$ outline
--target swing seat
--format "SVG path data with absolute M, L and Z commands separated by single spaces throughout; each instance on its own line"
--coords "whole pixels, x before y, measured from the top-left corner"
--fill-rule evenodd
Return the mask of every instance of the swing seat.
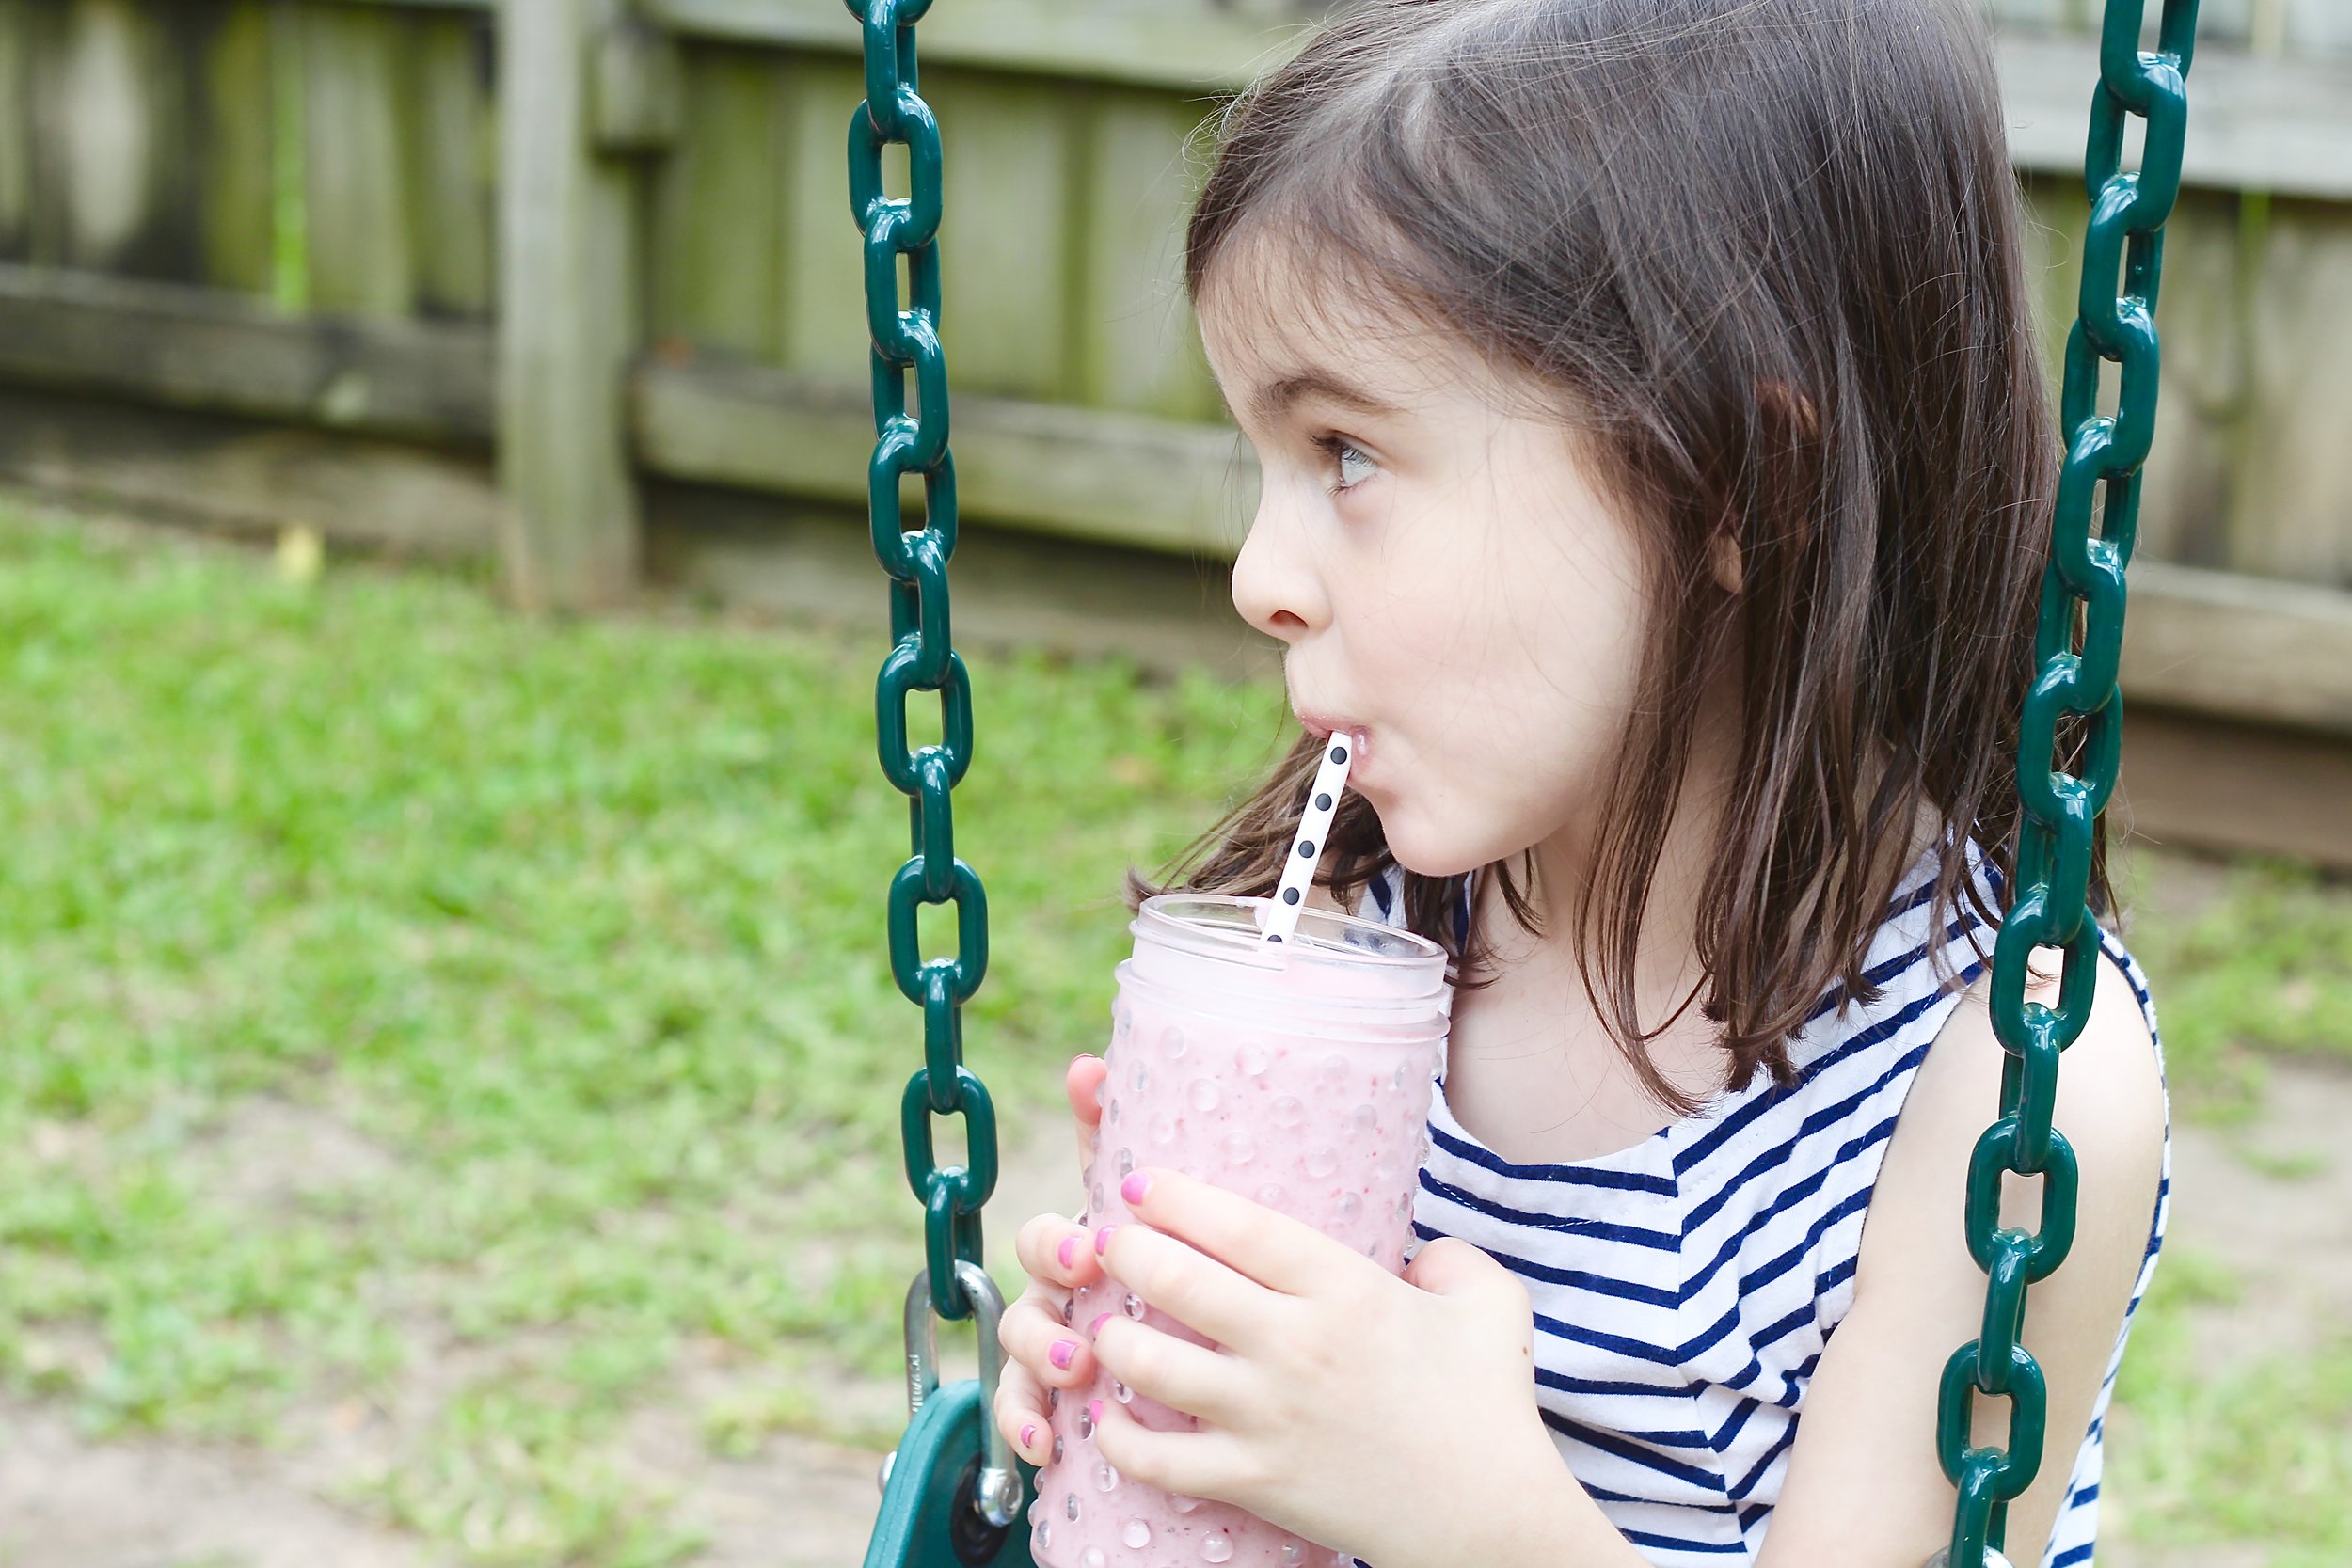
M 941 1386 L 926 1398 L 907 1427 L 890 1468 L 876 1526 L 865 1560 L 865 1568 L 1033 1568 L 1025 1512 L 1035 1496 L 1035 1467 L 1018 1461 L 1024 1510 L 1009 1527 L 991 1527 L 976 1506 L 988 1411 L 980 1381 L 969 1378 Z

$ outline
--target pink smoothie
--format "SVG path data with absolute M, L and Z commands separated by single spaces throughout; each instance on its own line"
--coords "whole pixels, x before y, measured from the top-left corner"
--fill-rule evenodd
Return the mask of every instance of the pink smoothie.
M 1151 919 L 1152 899 L 1136 922 L 1136 958 L 1120 965 L 1096 1162 L 1086 1173 L 1089 1225 L 1128 1221 L 1119 1180 L 1136 1166 L 1172 1167 L 1234 1191 L 1319 1229 L 1394 1273 L 1401 1272 L 1451 992 L 1444 986 L 1442 951 L 1405 932 L 1316 911 L 1303 918 L 1290 953 L 1271 958 L 1231 921 L 1253 901 L 1184 896 L 1171 915 L 1199 914 L 1191 933 Z M 1096 1450 L 1085 1408 L 1089 1399 L 1122 1402 L 1142 1424 L 1163 1430 L 1194 1428 L 1191 1418 L 1101 1376 L 1095 1387 L 1059 1395 L 1051 1418 L 1055 1455 L 1038 1476 L 1031 1554 L 1041 1568 L 1187 1568 L 1203 1563 L 1255 1568 L 1332 1568 L 1349 1558 L 1280 1530 L 1231 1505 L 1179 1497 L 1119 1477 Z M 1103 1311 L 1119 1311 L 1197 1343 L 1209 1342 L 1109 1279 L 1074 1294 L 1070 1321 L 1082 1327 Z

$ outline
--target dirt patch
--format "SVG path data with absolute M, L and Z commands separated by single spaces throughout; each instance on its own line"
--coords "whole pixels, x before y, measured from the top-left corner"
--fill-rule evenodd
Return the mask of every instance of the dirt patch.
M 399 1443 L 493 1348 L 441 1345 L 413 1360 L 413 1381 L 385 1409 L 352 1401 L 302 1411 L 282 1450 L 154 1439 L 87 1442 L 64 1412 L 36 1403 L 0 1401 L 0 1568 L 438 1568 L 445 1561 L 415 1540 L 328 1500 L 350 1479 L 383 1465 Z M 2340 1130 L 2352 1123 L 2352 1069 L 2282 1059 L 2273 1064 L 2263 1113 L 2240 1128 L 2176 1127 L 2171 1249 L 2228 1266 L 2243 1283 L 2234 1302 L 2197 1308 L 2197 1332 L 2222 1356 L 2308 1339 L 2352 1321 L 2352 1156 L 2344 1152 Z M 876 1508 L 879 1450 L 785 1433 L 769 1435 L 739 1459 L 711 1454 L 701 1415 L 720 1393 L 745 1394 L 769 1374 L 712 1350 L 690 1350 L 660 1402 L 632 1416 L 622 1440 L 629 1463 L 677 1497 L 676 1519 L 708 1533 L 697 1568 L 833 1568 L 861 1559 Z M 272 1101 L 242 1107 L 220 1148 L 240 1150 L 224 1175 L 257 1203 L 372 1178 L 385 1157 L 325 1112 Z M 1023 1282 L 1012 1243 L 1022 1219 L 1078 1205 L 1070 1132 L 1058 1124 L 1006 1154 L 990 1218 L 991 1272 L 1010 1291 Z M 834 1429 L 891 1431 L 904 1416 L 898 1386 L 820 1373 L 807 1392 Z M 2132 1544 L 2111 1527 L 2101 1556 L 2131 1568 L 2257 1568 L 2260 1548 L 2201 1547 L 2189 1555 Z M 969 1334 L 944 1338 L 945 1376 L 972 1376 Z
M 0 1562 L 10 1568 L 430 1568 L 444 1561 L 410 1538 L 385 1531 L 319 1498 L 292 1474 L 285 1457 L 239 1448 L 151 1440 L 86 1441 L 63 1412 L 13 1401 L 0 1401 Z

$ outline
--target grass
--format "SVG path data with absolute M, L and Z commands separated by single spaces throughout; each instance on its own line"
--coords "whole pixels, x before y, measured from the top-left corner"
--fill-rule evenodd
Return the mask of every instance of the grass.
M 2305 867 L 2252 860 L 2231 868 L 2218 888 L 2190 896 L 2174 884 L 2192 875 L 2180 865 L 2140 868 L 2147 911 L 2131 930 L 2135 955 L 2162 985 L 2156 993 L 2169 1082 L 2189 1113 L 2212 1119 L 2243 1119 L 2259 1101 L 2265 1055 L 2290 1054 L 2352 1060 L 2352 891 Z
M 856 640 L 650 618 L 541 623 L 511 616 L 464 576 L 337 565 L 316 581 L 249 554 L 57 525 L 0 506 L 0 1386 L 70 1405 L 98 1437 L 143 1431 L 284 1443 L 337 1412 L 385 1409 L 401 1434 L 348 1483 L 347 1498 L 475 1563 L 640 1568 L 691 1556 L 697 1537 L 627 1447 L 632 1420 L 671 1406 L 708 1454 L 745 1457 L 782 1429 L 872 1439 L 819 1396 L 830 1369 L 892 1376 L 899 1296 L 920 1255 L 916 1210 L 898 1167 L 897 1091 L 919 1058 L 919 1017 L 891 986 L 882 956 L 882 889 L 907 847 L 905 805 L 878 774 L 869 728 L 881 635 Z M 1266 759 L 1282 708 L 1278 687 L 1147 683 L 1117 664 L 973 657 L 979 749 L 956 802 L 960 847 L 990 889 L 993 964 L 966 1029 L 1007 1130 L 1057 1117 L 1057 1066 L 1099 1042 L 1124 931 L 1116 894 L 1126 863 L 1156 863 Z M 2172 1258 L 2137 1328 L 2121 1402 L 2136 1431 L 2115 1484 L 2153 1540 L 2278 1539 L 2282 1565 L 2342 1560 L 2352 1530 L 2352 1348 L 2215 1368 L 2198 1360 L 2193 1324 L 2227 1302 L 2209 1267 Z M 2303 872 L 2254 865 L 2201 901 L 2156 896 L 2133 942 L 2158 980 L 2175 1095 L 2197 1115 L 2244 1115 L 2268 1051 L 2352 1053 L 2352 898 Z M 2315 1175 L 2312 1155 L 2279 1152 L 2278 1175 Z
M 832 1363 L 887 1379 L 896 1360 L 898 1299 L 920 1258 L 918 1212 L 898 1167 L 897 1092 L 920 1057 L 920 1015 L 891 985 L 882 953 L 883 888 L 908 847 L 905 803 L 879 776 L 869 729 L 879 645 L 701 623 L 523 621 L 458 578 L 358 568 L 299 585 L 246 553 L 102 540 L 12 515 L 0 522 L 0 1013 L 12 1026 L 0 1069 L 0 1381 L 73 1405 L 95 1434 L 144 1430 L 272 1441 L 297 1410 L 349 1397 L 390 1404 L 419 1380 L 439 1387 L 423 1440 L 388 1457 L 360 1500 L 484 1563 L 655 1564 L 688 1550 L 658 1497 L 611 1458 L 616 1433 L 690 1354 L 751 1370 Z M 991 892 L 993 967 L 967 1015 L 967 1052 L 992 1084 L 1007 1129 L 1056 1113 L 1060 1062 L 1099 1043 L 1125 932 L 1116 895 L 1127 863 L 1156 863 L 1268 753 L 1281 705 L 1277 689 L 1143 684 L 1129 668 L 975 657 L 978 750 L 957 798 L 959 846 Z M 344 1177 L 243 1146 L 237 1117 L 258 1103 L 350 1130 L 361 1159 Z M 790 1392 L 716 1397 L 695 1417 L 721 1453 L 824 1417 Z
M 2228 1270 L 2192 1252 L 2165 1257 L 2137 1321 L 2117 1388 L 2119 1440 L 2110 1445 L 2110 1494 L 2123 1500 L 2133 1538 L 2183 1548 L 2251 1542 L 2265 1544 L 2271 1568 L 2331 1568 L 2352 1560 L 2352 1335 L 2339 1329 L 2330 1339 L 2284 1353 L 2237 1344 L 2213 1321 L 2238 1304 L 2239 1286 Z

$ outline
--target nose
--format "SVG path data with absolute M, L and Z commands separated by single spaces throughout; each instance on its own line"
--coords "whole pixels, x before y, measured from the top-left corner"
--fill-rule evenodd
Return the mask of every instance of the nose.
M 1232 600 L 1242 618 L 1258 630 L 1289 645 L 1327 623 L 1330 614 L 1324 586 L 1303 549 L 1303 518 L 1270 479 L 1262 492 L 1256 515 L 1233 563 L 1231 584 Z

